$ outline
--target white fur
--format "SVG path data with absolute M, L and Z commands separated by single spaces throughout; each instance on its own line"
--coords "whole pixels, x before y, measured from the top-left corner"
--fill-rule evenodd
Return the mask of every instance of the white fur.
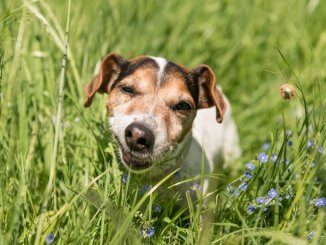
M 113 116 L 109 118 L 110 125 L 112 131 L 119 140 L 125 150 L 128 148 L 125 139 L 125 130 L 131 123 L 136 122 L 142 123 L 152 131 L 155 137 L 155 142 L 153 152 L 153 157 L 155 157 L 160 151 L 161 153 L 162 148 L 167 147 L 167 133 L 165 125 L 160 117 L 150 113 L 144 114 L 137 114 L 125 115 L 122 113 L 116 112 Z
M 158 85 L 160 84 L 166 65 L 168 62 L 165 58 L 159 57 L 149 57 L 154 60 L 159 67 L 159 70 L 157 75 Z
M 193 179 L 201 175 L 202 169 L 202 158 L 204 153 L 205 166 L 204 167 L 205 175 L 213 174 L 218 169 L 222 169 L 216 164 L 221 164 L 222 160 L 227 163 L 240 156 L 241 152 L 239 142 L 237 128 L 231 114 L 231 109 L 228 100 L 224 98 L 227 105 L 227 110 L 224 116 L 223 122 L 220 124 L 216 122 L 216 111 L 215 107 L 198 110 L 197 114 L 195 118 L 191 132 L 189 132 L 181 144 L 176 147 L 171 147 L 172 151 L 163 157 L 171 160 L 163 162 L 159 155 L 163 148 L 166 150 L 168 146 L 167 133 L 165 124 L 162 119 L 155 115 L 150 113 L 146 114 L 135 114 L 127 116 L 122 113 L 116 112 L 114 116 L 110 118 L 110 122 L 113 132 L 118 138 L 124 149 L 128 149 L 125 140 L 125 130 L 130 123 L 135 122 L 139 122 L 143 123 L 152 130 L 155 136 L 154 152 L 153 156 L 158 157 L 157 161 L 149 169 L 140 171 L 132 171 L 135 172 L 145 172 L 149 179 L 162 178 L 171 171 L 175 169 L 180 168 L 178 175 L 173 177 L 175 183 L 179 182 L 185 179 Z M 184 193 L 192 188 L 193 183 L 187 183 L 176 186 L 180 193 Z M 209 182 L 209 178 L 205 178 L 203 188 L 203 192 L 207 194 L 207 190 Z M 123 163 L 127 168 L 127 164 Z

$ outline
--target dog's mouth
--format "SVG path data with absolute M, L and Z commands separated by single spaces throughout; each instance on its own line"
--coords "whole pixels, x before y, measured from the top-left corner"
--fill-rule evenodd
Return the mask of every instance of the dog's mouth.
M 133 170 L 143 170 L 149 168 L 151 165 L 151 161 L 133 156 L 132 154 L 128 152 L 122 152 L 121 151 L 122 159 L 127 166 Z

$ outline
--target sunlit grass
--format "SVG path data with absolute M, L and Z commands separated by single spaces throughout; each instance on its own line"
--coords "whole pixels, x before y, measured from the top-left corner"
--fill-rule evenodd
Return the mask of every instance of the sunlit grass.
M 68 12 L 68 1 L 0 1 L 0 244 L 69 243 L 98 244 L 115 243 L 202 244 L 213 243 L 242 244 L 283 243 L 288 244 L 325 243 L 325 208 L 321 205 L 325 196 L 325 125 L 326 117 L 325 84 L 326 68 L 325 37 L 326 5 L 324 1 L 215 1 L 133 1 L 129 0 L 97 1 L 71 1 L 71 8 Z M 97 61 L 110 51 L 115 51 L 128 58 L 143 54 L 166 57 L 189 67 L 205 62 L 213 68 L 220 84 L 231 102 L 234 116 L 239 128 L 243 157 L 237 161 L 229 164 L 219 175 L 210 177 L 221 179 L 218 189 L 208 195 L 213 198 L 203 208 L 200 204 L 203 200 L 193 203 L 189 194 L 199 190 L 200 176 L 195 180 L 188 180 L 195 184 L 188 194 L 188 206 L 184 209 L 176 209 L 177 196 L 168 199 L 160 196 L 159 188 L 175 188 L 168 183 L 169 175 L 153 183 L 149 183 L 121 168 L 115 153 L 115 146 L 110 137 L 106 117 L 105 96 L 98 96 L 91 109 L 83 109 L 83 85 L 93 77 Z M 295 86 L 297 95 L 291 100 L 283 100 L 279 93 L 280 85 L 287 82 Z M 200 228 L 200 214 L 206 215 L 208 221 Z

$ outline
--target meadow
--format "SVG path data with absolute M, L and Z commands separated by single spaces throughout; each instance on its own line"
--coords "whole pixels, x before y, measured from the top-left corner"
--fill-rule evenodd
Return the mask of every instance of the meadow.
M 0 0 L 0 244 L 246 244 L 326 244 L 325 231 L 326 176 L 325 172 L 326 76 L 326 1 L 312 0 L 263 1 L 221 0 L 190 1 L 184 0 L 157 1 L 135 0 L 74 0 L 38 1 Z M 200 229 L 200 214 L 207 210 L 189 200 L 187 210 L 174 211 L 173 200 L 159 201 L 156 190 L 165 184 L 170 175 L 155 183 L 133 183 L 134 176 L 121 169 L 115 153 L 115 145 L 110 136 L 105 105 L 106 96 L 98 96 L 91 108 L 85 110 L 83 86 L 93 77 L 97 62 L 112 50 L 129 59 L 142 54 L 164 57 L 191 68 L 201 63 L 210 65 L 216 73 L 218 84 L 222 86 L 232 105 L 233 114 L 239 130 L 242 157 L 224 168 L 218 176 L 221 185 L 211 194 L 213 200 L 205 207 L 212 212 L 211 222 Z M 279 94 L 280 86 L 285 83 L 293 84 L 297 96 L 285 101 Z M 201 188 L 194 185 L 193 192 Z

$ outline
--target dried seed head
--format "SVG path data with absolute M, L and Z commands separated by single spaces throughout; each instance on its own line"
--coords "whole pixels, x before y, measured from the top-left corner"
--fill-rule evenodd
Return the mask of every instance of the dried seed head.
M 292 85 L 288 83 L 285 83 L 281 85 L 280 90 L 280 94 L 283 99 L 288 100 L 289 100 L 295 97 L 296 93 L 295 87 Z

